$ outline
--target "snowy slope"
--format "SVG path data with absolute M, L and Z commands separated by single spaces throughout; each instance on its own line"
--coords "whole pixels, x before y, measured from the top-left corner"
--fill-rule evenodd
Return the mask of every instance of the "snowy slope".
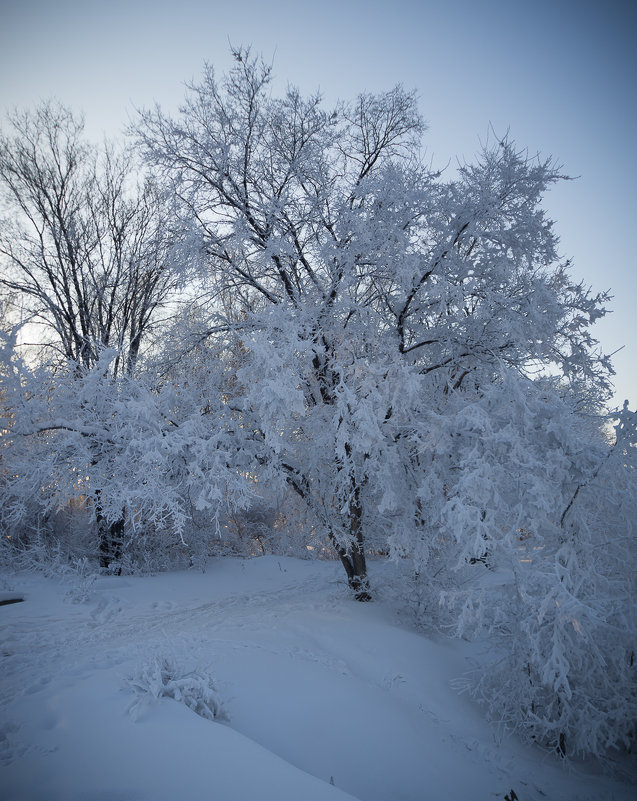
M 0 693 L 0 798 L 4 801 L 253 801 L 419 801 L 501 799 L 513 789 L 520 801 L 633 799 L 634 787 L 585 771 L 567 771 L 553 758 L 498 734 L 468 698 L 455 694 L 448 683 L 468 669 L 469 644 L 432 640 L 409 628 L 384 603 L 358 604 L 349 600 L 337 564 L 265 557 L 251 560 L 225 559 L 212 562 L 205 574 L 192 571 L 148 577 L 104 578 L 75 587 L 31 574 L 5 577 L 1 590 L 25 597 L 25 602 L 0 607 L 1 654 Z M 229 721 L 209 721 L 171 698 L 137 697 L 127 680 L 162 659 L 186 673 L 211 674 Z

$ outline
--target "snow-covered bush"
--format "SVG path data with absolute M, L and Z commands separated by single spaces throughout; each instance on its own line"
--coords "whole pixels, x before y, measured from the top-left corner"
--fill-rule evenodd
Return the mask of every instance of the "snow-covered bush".
M 139 718 L 147 708 L 161 698 L 171 698 L 183 704 L 200 716 L 212 721 L 226 721 L 228 717 L 221 699 L 214 679 L 207 669 L 189 669 L 174 659 L 155 657 L 141 666 L 127 681 L 127 686 L 135 695 L 135 699 L 129 708 L 129 712 L 135 720 Z
M 67 540 L 57 539 L 51 530 L 41 528 L 31 531 L 27 537 L 23 531 L 22 536 L 12 537 L 4 537 L 0 543 L 0 570 L 13 572 L 19 571 L 40 573 L 50 578 L 62 581 L 67 588 L 66 598 L 74 603 L 84 603 L 92 598 L 94 585 L 99 573 L 97 559 L 90 559 L 79 551 Z
M 589 413 L 580 418 L 572 413 L 572 400 L 561 398 L 548 383 L 522 393 L 509 388 L 508 401 L 489 411 L 489 393 L 476 402 L 474 408 L 455 417 L 462 470 L 449 489 L 443 522 L 464 580 L 469 562 L 484 558 L 475 581 L 447 592 L 445 599 L 456 611 L 456 626 L 461 633 L 487 632 L 498 661 L 484 663 L 472 677 L 472 691 L 489 706 L 491 716 L 531 739 L 564 755 L 594 755 L 603 760 L 617 750 L 635 748 L 637 712 L 637 618 L 634 605 L 635 589 L 637 502 L 635 462 L 636 438 L 635 415 L 626 408 L 618 414 L 614 445 L 595 434 Z

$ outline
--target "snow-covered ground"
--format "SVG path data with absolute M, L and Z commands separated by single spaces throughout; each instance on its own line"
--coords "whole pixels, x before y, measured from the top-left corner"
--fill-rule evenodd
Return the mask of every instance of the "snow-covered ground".
M 449 683 L 468 668 L 470 644 L 427 637 L 413 629 L 387 603 L 360 604 L 349 600 L 339 564 L 274 557 L 212 560 L 206 572 L 179 572 L 147 577 L 102 577 L 93 582 L 62 582 L 30 573 L 3 577 L 0 590 L 23 597 L 26 601 L 0 607 L 0 798 L 4 801 L 255 801 L 487 801 L 515 793 L 519 801 L 633 800 L 635 787 L 584 768 L 564 769 L 555 757 L 518 743 L 485 722 L 482 710 L 452 690 Z M 158 665 L 169 664 L 177 687 L 181 679 L 207 691 L 206 676 L 227 714 L 227 721 L 210 721 L 172 698 L 159 697 Z M 134 690 L 135 681 L 156 690 L 146 694 Z

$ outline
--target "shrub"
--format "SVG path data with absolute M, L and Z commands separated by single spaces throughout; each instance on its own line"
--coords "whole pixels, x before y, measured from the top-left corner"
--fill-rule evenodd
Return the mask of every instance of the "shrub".
M 212 721 L 227 720 L 228 716 L 220 699 L 215 680 L 205 669 L 188 670 L 181 664 L 167 658 L 159 658 L 155 657 L 137 670 L 135 674 L 127 679 L 127 683 L 137 697 L 128 710 L 135 720 L 147 708 L 163 697 L 171 698 L 182 703 L 202 717 Z

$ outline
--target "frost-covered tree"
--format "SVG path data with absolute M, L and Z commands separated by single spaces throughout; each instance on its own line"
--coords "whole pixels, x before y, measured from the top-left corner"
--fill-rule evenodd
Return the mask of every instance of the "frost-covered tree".
M 209 67 L 200 83 L 192 85 L 177 119 L 156 110 L 143 113 L 137 133 L 145 153 L 173 188 L 186 220 L 198 222 L 212 300 L 206 331 L 222 336 L 235 351 L 236 379 L 226 401 L 237 416 L 262 486 L 287 486 L 303 501 L 338 553 L 357 599 L 370 598 L 365 555 L 368 547 L 410 560 L 425 616 L 442 588 L 461 630 L 487 625 L 501 640 L 506 657 L 498 670 L 492 664 L 477 686 L 499 718 L 561 751 L 596 753 L 630 742 L 634 712 L 634 621 L 631 616 L 635 483 L 631 448 L 605 442 L 602 411 L 609 394 L 610 362 L 597 349 L 589 328 L 604 312 L 605 295 L 595 295 L 570 277 L 570 264 L 560 261 L 553 226 L 542 209 L 542 196 L 562 175 L 553 160 L 529 156 L 508 138 L 488 144 L 473 164 L 463 165 L 449 178 L 424 166 L 419 151 L 423 128 L 414 96 L 400 88 L 325 110 L 319 96 L 304 98 L 292 87 L 280 98 L 272 94 L 270 68 L 240 49 L 234 69 L 219 82 Z M 489 568 L 506 577 L 481 593 L 473 586 Z
M 530 158 L 507 139 L 487 147 L 475 165 L 462 166 L 456 178 L 446 180 L 422 164 L 419 147 L 424 126 L 417 112 L 415 96 L 398 87 L 380 95 L 362 95 L 355 102 L 324 111 L 319 96 L 304 98 L 292 87 L 281 98 L 271 95 L 271 69 L 245 50 L 238 50 L 234 69 L 219 82 L 209 66 L 200 83 L 192 85 L 179 117 L 173 119 L 157 109 L 143 113 L 137 130 L 144 152 L 173 187 L 186 221 L 197 220 L 213 293 L 232 302 L 230 316 L 219 303 L 208 326 L 242 343 L 236 403 L 264 474 L 283 480 L 306 502 L 330 536 L 358 599 L 369 598 L 364 535 L 383 514 L 390 532 L 427 526 L 426 503 L 418 496 L 436 452 L 432 418 L 454 407 L 455 395 L 477 394 L 496 384 L 503 368 L 527 377 L 540 368 L 559 370 L 567 379 L 590 383 L 603 395 L 608 363 L 594 352 L 588 326 L 603 313 L 603 300 L 572 281 L 557 256 L 555 235 L 540 206 L 543 192 L 561 176 L 552 161 Z
M 223 369 L 207 375 L 205 389 L 192 380 L 160 382 L 148 376 L 114 375 L 110 365 L 119 356 L 115 350 L 103 350 L 95 364 L 85 369 L 72 360 L 54 371 L 47 366 L 32 367 L 16 352 L 16 331 L 9 335 L 0 334 L 0 427 L 2 431 L 0 454 L 0 489 L 2 493 L 0 520 L 6 530 L 16 532 L 37 513 L 41 518 L 72 506 L 83 508 L 86 518 L 98 535 L 96 546 L 103 568 L 116 569 L 125 553 L 141 539 L 149 542 L 150 550 L 157 547 L 149 533 L 169 531 L 170 540 L 184 543 L 184 532 L 196 511 L 205 512 L 210 522 L 227 510 L 245 506 L 252 492 L 245 474 L 253 460 L 237 446 L 236 424 L 223 401 L 222 387 L 213 383 L 223 379 Z

